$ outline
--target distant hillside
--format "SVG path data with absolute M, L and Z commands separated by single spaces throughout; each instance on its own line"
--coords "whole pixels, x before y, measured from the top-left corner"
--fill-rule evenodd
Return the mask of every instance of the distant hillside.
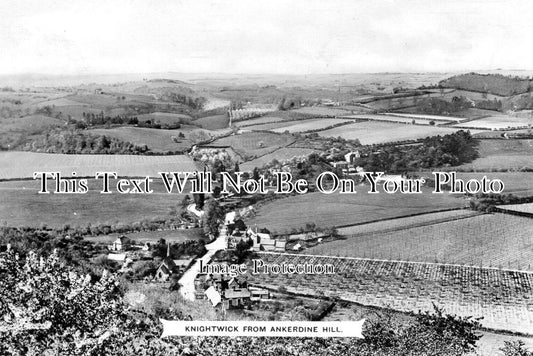
M 439 82 L 439 86 L 446 88 L 451 88 L 460 89 L 493 94 L 495 95 L 508 96 L 520 94 L 532 91 L 533 87 L 533 81 L 527 78 L 523 78 L 510 76 L 505 76 L 498 74 L 485 74 L 469 73 L 467 74 L 457 75 L 441 81 Z

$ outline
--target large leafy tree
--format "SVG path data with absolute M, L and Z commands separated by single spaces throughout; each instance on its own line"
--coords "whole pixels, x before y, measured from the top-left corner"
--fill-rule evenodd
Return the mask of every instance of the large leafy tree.
M 62 264 L 55 253 L 45 258 L 30 252 L 23 261 L 12 250 L 0 254 L 0 341 L 0 354 L 15 355 L 136 355 L 154 354 L 154 350 L 170 350 L 170 346 L 165 344 L 159 339 L 160 331 L 154 318 L 134 318 L 122 300 L 118 287 L 118 283 L 113 275 L 104 272 L 102 276 L 94 280 L 89 276 L 80 275 Z

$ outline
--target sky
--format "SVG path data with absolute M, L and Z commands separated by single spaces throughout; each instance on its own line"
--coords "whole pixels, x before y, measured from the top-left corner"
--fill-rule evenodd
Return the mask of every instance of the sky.
M 187 73 L 248 73 L 297 74 L 388 72 L 445 72 L 484 69 L 532 69 L 533 1 L 457 0 L 327 0 L 230 0 L 1 0 L 0 7 L 0 74 L 40 73 L 45 74 L 96 74 L 174 72 Z

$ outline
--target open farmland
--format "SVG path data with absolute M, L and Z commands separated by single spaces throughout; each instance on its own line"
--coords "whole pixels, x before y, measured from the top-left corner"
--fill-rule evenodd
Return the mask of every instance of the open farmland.
M 459 122 L 464 120 L 464 118 L 458 117 L 449 116 L 435 115 L 414 114 L 402 113 L 388 113 L 385 115 L 401 118 L 406 118 L 410 119 L 421 120 L 422 122 L 426 121 L 431 122 L 429 121 L 434 121 L 440 124 L 439 121 L 446 122 Z
M 332 264 L 335 269 L 335 274 L 256 274 L 248 273 L 249 283 L 276 288 L 284 287 L 287 291 L 314 296 L 334 297 L 364 305 L 386 308 L 407 312 L 434 311 L 433 304 L 444 308 L 445 313 L 463 316 L 484 317 L 481 323 L 484 327 L 489 328 L 533 334 L 533 311 L 531 307 L 531 297 L 533 293 L 533 273 L 442 264 L 404 262 L 348 258 L 341 258 L 307 255 L 295 255 L 275 253 L 258 253 L 259 257 L 266 264 Z
M 366 223 L 338 228 L 337 230 L 340 235 L 348 236 L 380 233 L 412 228 L 413 227 L 424 226 L 442 222 L 452 221 L 470 217 L 481 214 L 482 213 L 467 209 L 456 209 L 444 211 L 425 213 L 412 216 L 393 218 L 371 223 Z
M 119 127 L 107 129 L 93 129 L 86 132 L 90 133 L 112 137 L 141 146 L 146 145 L 152 152 L 178 151 L 187 150 L 196 143 L 197 137 L 200 141 L 210 138 L 209 132 L 197 128 L 193 126 L 188 126 L 182 125 L 181 129 L 172 130 L 132 127 Z M 182 133 L 186 136 L 183 138 L 179 137 L 179 133 Z
M 295 157 L 300 156 L 307 156 L 312 153 L 317 151 L 312 149 L 302 148 L 285 147 L 270 153 L 262 156 L 250 161 L 244 163 L 239 166 L 242 171 L 252 171 L 254 167 L 260 168 L 274 159 L 281 161 Z
M 470 163 L 466 163 L 456 168 L 462 170 L 484 171 L 523 170 L 526 168 L 533 168 L 533 140 L 527 139 L 513 139 L 509 140 L 501 139 L 488 139 L 479 141 L 478 149 L 480 157 Z
M 498 206 L 499 209 L 511 212 L 512 213 L 519 213 L 521 214 L 533 216 L 533 203 L 525 203 L 523 204 L 514 204 L 502 205 Z
M 284 119 L 280 117 L 268 116 L 264 116 L 260 117 L 251 119 L 238 121 L 234 123 L 235 126 L 240 127 L 246 127 L 265 124 L 286 122 L 287 126 L 292 124 L 290 120 L 284 120 Z
M 7 149 L 20 143 L 21 140 L 28 135 L 38 134 L 50 128 L 58 127 L 63 125 L 66 123 L 60 120 L 41 115 L 32 115 L 19 118 L 10 118 L 4 119 L 0 118 L 0 147 Z
M 434 119 L 426 115 L 414 116 L 410 114 L 398 114 L 389 113 L 385 114 L 362 114 L 345 116 L 342 118 L 347 118 L 361 120 L 368 120 L 388 122 L 394 123 L 411 124 L 414 122 L 419 125 L 433 125 L 431 124 L 439 125 L 449 123 L 453 121 L 449 120 L 445 120 L 445 117 L 439 116 Z M 456 117 L 451 119 L 457 119 Z
M 52 227 L 61 227 L 67 224 L 74 226 L 86 226 L 90 224 L 103 224 L 130 223 L 168 216 L 170 212 L 184 197 L 179 194 L 167 194 L 159 180 L 155 180 L 153 186 L 154 194 L 119 194 L 115 192 L 111 194 L 100 194 L 102 181 L 89 180 L 89 192 L 85 194 L 38 194 L 39 181 L 30 181 L 20 181 L 0 182 L 0 222 L 5 223 L 9 226 L 27 226 L 38 227 L 45 225 Z M 110 184 L 116 184 L 115 180 L 111 180 Z M 107 170 L 115 170 L 112 166 Z M 73 170 L 80 171 L 79 167 Z M 134 175 L 140 175 L 136 171 Z
M 250 158 L 262 156 L 293 143 L 295 140 L 292 136 L 265 132 L 245 132 L 247 133 L 227 136 L 216 140 L 205 147 L 214 146 L 230 146 L 242 157 L 250 157 Z
M 27 152 L 13 152 L 0 152 L 0 165 L 2 169 L 0 173 L 0 179 L 32 179 L 34 171 L 59 172 L 63 175 L 70 177 L 72 172 L 76 172 L 78 176 L 93 177 L 97 171 L 107 171 L 116 172 L 121 177 L 134 176 L 144 176 L 159 177 L 157 171 L 195 171 L 197 168 L 192 160 L 186 155 L 149 156 L 131 155 L 84 155 L 54 154 Z
M 330 107 L 312 106 L 314 107 L 304 107 L 293 110 L 294 112 L 319 116 L 336 116 L 345 115 L 351 113 L 351 110 L 346 110 L 338 108 Z
M 457 177 L 466 181 L 473 179 L 481 180 L 485 176 L 489 179 L 501 179 L 505 185 L 504 194 L 511 193 L 518 196 L 528 196 L 533 195 L 533 172 L 457 172 Z M 422 176 L 429 176 L 432 174 L 423 173 Z
M 453 125 L 453 127 L 464 128 L 484 129 L 491 130 L 501 130 L 523 128 L 527 128 L 533 124 L 533 119 L 525 117 L 517 117 L 501 114 L 495 113 L 490 116 L 484 117 L 463 123 Z
M 450 134 L 459 130 L 454 128 L 415 125 L 411 125 L 394 123 L 370 121 L 366 121 L 339 127 L 327 130 L 321 131 L 317 134 L 324 137 L 341 137 L 345 139 L 357 139 L 364 145 L 422 139 L 426 137 L 440 135 Z M 476 133 L 476 131 L 471 131 L 471 133 Z
M 216 115 L 204 117 L 194 120 L 194 124 L 201 126 L 201 127 L 209 130 L 213 130 L 227 128 L 229 124 L 229 118 L 226 114 L 222 114 L 220 115 Z
M 450 263 L 498 267 L 533 271 L 533 219 L 502 214 L 486 214 L 472 217 L 405 229 L 392 229 L 388 232 L 374 232 L 349 236 L 345 239 L 322 244 L 308 249 L 306 253 L 312 254 L 349 257 L 363 257 L 377 259 L 389 259 L 409 261 Z
M 286 232 L 303 227 L 307 223 L 313 222 L 319 227 L 343 226 L 433 211 L 465 207 L 467 202 L 464 198 L 447 194 L 437 195 L 431 194 L 429 190 L 423 189 L 423 194 L 367 194 L 368 187 L 364 186 L 358 194 L 325 194 L 318 192 L 283 198 L 258 206 L 256 216 L 246 223 L 270 229 L 279 233 Z
M 246 127 L 246 129 L 253 130 L 269 130 L 275 132 L 282 133 L 286 131 L 290 133 L 299 132 L 304 132 L 316 130 L 323 130 L 338 125 L 347 124 L 355 121 L 352 119 L 345 119 L 323 118 L 317 119 L 301 120 L 290 122 L 286 121 L 281 123 L 273 123 Z
M 42 115 L 32 115 L 19 118 L 0 119 L 0 135 L 8 134 L 10 132 L 15 132 L 20 131 L 29 134 L 40 132 L 48 128 L 61 126 L 65 124 L 65 122 L 61 120 Z

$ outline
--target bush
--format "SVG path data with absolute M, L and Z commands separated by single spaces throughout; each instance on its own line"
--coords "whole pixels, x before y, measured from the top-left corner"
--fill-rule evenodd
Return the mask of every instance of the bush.
M 521 340 L 515 340 L 513 341 L 506 341 L 504 342 L 504 346 L 499 350 L 502 351 L 502 352 L 504 356 L 533 356 L 533 352 L 527 350 L 523 341 Z

